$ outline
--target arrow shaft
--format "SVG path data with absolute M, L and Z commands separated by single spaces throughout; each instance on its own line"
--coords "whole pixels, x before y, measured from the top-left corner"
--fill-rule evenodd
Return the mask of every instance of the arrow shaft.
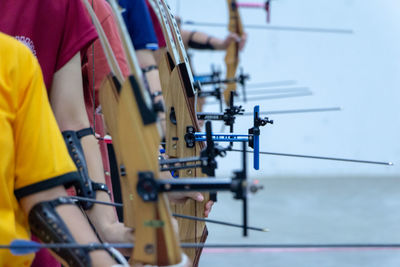
M 211 80 L 213 79 L 208 80 L 200 81 L 201 85 L 209 85 L 220 84 L 224 84 L 237 83 L 238 81 L 238 79 L 236 78 L 231 78 L 227 79 L 219 79 Z
M 330 107 L 328 108 L 322 108 L 306 109 L 302 109 L 284 110 L 266 111 L 262 111 L 258 114 L 263 115 L 275 115 L 284 114 L 303 113 L 323 112 L 340 111 L 341 111 L 341 108 L 339 107 Z M 248 112 L 243 114 L 245 116 L 253 116 L 253 113 Z
M 174 217 L 186 219 L 199 221 L 203 221 L 209 223 L 213 223 L 222 225 L 227 226 L 239 228 L 243 228 L 243 225 L 225 222 L 218 221 L 216 220 L 201 218 L 190 216 L 178 214 L 174 214 Z M 265 232 L 269 231 L 268 229 L 264 228 L 255 227 L 247 226 L 247 229 L 250 230 Z
M 296 93 L 305 92 L 310 92 L 309 88 L 307 87 L 293 87 L 289 88 L 279 88 L 267 89 L 251 90 L 247 92 L 248 96 L 250 94 L 269 94 L 286 93 L 291 93 L 298 92 Z
M 366 164 L 384 165 L 388 166 L 392 166 L 394 164 L 391 162 L 371 161 L 367 160 L 350 159 L 346 158 L 329 157 L 319 156 L 308 155 L 294 154 L 285 153 L 265 152 L 259 152 L 259 154 L 269 155 L 278 156 L 293 157 L 304 158 L 313 159 L 326 160 L 337 161 L 348 162 Z M 242 152 L 242 150 L 236 149 L 231 149 L 230 151 L 238 152 Z M 246 151 L 249 153 L 253 153 L 253 151 Z
M 198 243 L 181 243 L 181 248 L 263 248 L 280 249 L 278 248 L 287 249 L 299 248 L 312 249 L 321 248 L 332 249 L 355 248 L 375 249 L 392 248 L 400 249 L 400 243 L 390 243 L 386 244 L 380 243 L 355 243 L 319 244 L 244 244 L 220 244 Z M 32 244 L 33 242 L 26 240 L 27 244 L 9 245 L 0 245 L 0 249 L 11 249 L 15 250 L 22 249 L 36 249 L 38 250 L 44 248 L 51 249 L 55 249 L 59 248 L 64 249 L 71 249 L 78 248 L 87 249 L 91 248 L 95 249 L 114 248 L 121 248 L 129 249 L 134 248 L 134 244 L 130 243 L 93 243 L 87 244 L 65 243 L 42 244 L 38 243 Z
M 172 213 L 172 216 L 179 218 L 187 219 L 190 220 L 201 221 L 209 223 L 216 224 L 233 227 L 238 228 L 243 228 L 243 225 L 227 222 L 216 220 L 204 218 L 201 218 L 193 216 L 184 215 L 180 214 Z M 77 200 L 86 201 L 90 201 L 97 204 L 106 205 L 117 207 L 123 207 L 123 204 L 119 203 L 113 203 L 100 201 L 76 196 L 72 196 L 68 197 Z M 269 230 L 265 228 L 247 226 L 249 230 L 259 231 L 266 232 Z
M 305 27 L 282 26 L 278 26 L 256 25 L 244 25 L 244 28 L 251 29 L 273 30 L 278 31 L 289 31 L 300 32 L 317 33 L 340 34 L 353 34 L 354 32 L 353 30 L 349 29 L 327 28 Z M 198 22 L 190 21 L 184 21 L 183 24 L 200 26 L 209 27 L 223 27 L 223 28 L 227 27 L 227 25 L 223 23 Z
M 311 96 L 312 94 L 312 92 L 297 92 L 299 93 L 294 93 L 280 94 L 268 96 L 258 97 L 247 98 L 247 101 L 253 101 L 266 100 L 279 99 L 296 97 Z
M 281 86 L 286 86 L 295 85 L 297 82 L 294 80 L 283 80 L 281 81 L 264 82 L 260 83 L 253 83 L 246 85 L 247 89 L 256 88 L 268 87 Z
M 280 94 L 268 96 L 261 96 L 249 98 L 247 98 L 247 101 L 254 101 L 267 100 L 280 99 L 296 97 L 311 96 L 312 94 L 312 92 L 301 92 L 299 93 L 294 93 Z M 221 102 L 212 101 L 214 102 L 206 102 L 206 104 L 211 105 L 215 104 L 219 104 Z

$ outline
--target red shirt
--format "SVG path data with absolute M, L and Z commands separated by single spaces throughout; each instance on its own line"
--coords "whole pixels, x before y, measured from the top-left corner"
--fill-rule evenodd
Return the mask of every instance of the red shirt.
M 41 66 L 47 90 L 50 90 L 54 74 L 60 69 L 79 51 L 85 51 L 87 47 L 93 40 L 97 38 L 97 33 L 85 14 L 84 8 L 79 0 L 11 0 L 7 1 L 0 1 L 0 8 L 1 12 L 0 21 L 0 31 L 4 32 L 15 37 L 27 45 L 36 56 Z
M 146 3 L 148 7 L 151 17 L 156 35 L 158 40 L 158 44 L 159 48 L 161 48 L 166 47 L 166 43 L 161 27 L 156 14 L 151 6 L 148 2 L 148 0 L 146 0 Z

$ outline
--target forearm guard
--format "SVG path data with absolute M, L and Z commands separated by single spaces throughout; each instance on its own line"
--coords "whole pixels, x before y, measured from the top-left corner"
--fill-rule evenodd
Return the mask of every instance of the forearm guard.
M 93 182 L 89 177 L 87 165 L 83 150 L 80 139 L 85 136 L 89 135 L 93 135 L 93 130 L 90 128 L 86 128 L 79 131 L 63 131 L 62 133 L 70 155 L 74 162 L 78 170 L 81 179 L 71 184 L 75 187 L 77 195 L 82 197 L 96 199 L 96 190 L 101 190 L 109 193 L 108 187 L 105 184 Z M 85 210 L 89 209 L 93 206 L 93 202 L 87 202 L 81 201 L 80 204 Z
M 74 205 L 73 201 L 67 198 L 62 197 L 55 200 L 43 202 L 36 204 L 31 210 L 28 218 L 32 233 L 38 237 L 43 243 L 76 243 L 72 235 L 64 222 L 57 212 L 56 207 L 60 205 Z M 91 266 L 91 261 L 89 255 L 90 249 L 78 248 L 57 248 L 51 250 L 55 253 L 66 262 L 67 262 L 70 267 L 87 267 Z
M 215 47 L 211 44 L 211 40 L 212 36 L 209 36 L 206 41 L 206 43 L 201 43 L 192 39 L 195 39 L 193 38 L 196 32 L 197 31 L 192 31 L 189 37 L 188 45 L 190 49 L 191 48 L 201 50 L 215 50 Z
M 211 44 L 209 40 L 208 39 L 206 44 L 191 40 L 188 42 L 188 46 L 191 48 L 201 50 L 215 50 L 214 46 Z

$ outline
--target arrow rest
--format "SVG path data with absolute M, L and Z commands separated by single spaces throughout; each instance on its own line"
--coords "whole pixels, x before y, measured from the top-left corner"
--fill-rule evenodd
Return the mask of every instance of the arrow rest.
M 224 113 L 215 113 L 197 112 L 197 116 L 198 120 L 213 120 L 224 121 L 225 125 L 230 127 L 230 133 L 233 133 L 233 126 L 235 122 L 236 116 L 237 115 L 243 115 L 244 113 L 244 109 L 240 106 L 235 106 L 234 103 L 234 97 L 235 93 L 231 91 L 230 103 L 229 108 L 226 108 Z
M 174 107 L 171 107 L 170 112 L 169 118 L 172 124 L 176 125 L 177 124 L 176 115 Z
M 215 133 L 211 135 L 213 141 L 220 142 L 230 142 L 230 145 L 224 150 L 227 151 L 231 150 L 234 142 L 247 142 L 250 147 L 254 149 L 254 169 L 259 170 L 259 145 L 260 127 L 264 126 L 268 124 L 273 124 L 273 121 L 266 118 L 262 119 L 259 115 L 259 107 L 258 105 L 254 107 L 254 121 L 253 127 L 248 130 L 248 134 L 236 134 L 228 133 L 230 134 L 220 133 Z M 206 141 L 206 133 L 196 132 L 194 127 L 188 125 L 184 139 L 187 147 L 194 147 L 195 143 L 198 142 Z M 230 130 L 233 131 L 233 129 Z
M 201 83 L 209 81 L 212 81 L 219 80 L 221 73 L 221 71 L 220 70 L 216 70 L 213 64 L 211 66 L 211 74 L 207 74 L 199 75 L 194 76 L 194 80 L 197 81 L 199 81 Z

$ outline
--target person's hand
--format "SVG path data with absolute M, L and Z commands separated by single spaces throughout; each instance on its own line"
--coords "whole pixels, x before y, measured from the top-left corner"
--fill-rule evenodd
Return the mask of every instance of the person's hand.
M 101 236 L 104 242 L 111 243 L 134 243 L 133 229 L 125 227 L 124 223 L 116 222 L 115 223 L 108 225 L 105 229 Z M 132 252 L 132 249 L 117 249 L 125 256 L 130 256 Z
M 206 103 L 205 98 L 206 97 L 198 97 L 197 102 L 197 112 L 202 112 L 204 104 Z M 203 120 L 198 120 L 198 121 L 200 128 L 203 128 L 205 121 Z
M 240 39 L 239 44 L 239 50 L 242 51 L 247 41 L 247 33 L 245 32 L 244 31 Z
M 231 43 L 236 42 L 240 43 L 240 37 L 235 33 L 229 33 L 228 35 L 223 41 L 220 47 L 216 47 L 225 50 L 228 48 Z
M 205 205 L 204 212 L 204 217 L 207 218 L 208 218 L 210 211 L 211 213 L 212 207 L 214 205 L 214 201 L 209 200 Z
M 240 37 L 235 33 L 229 33 L 227 37 L 223 40 L 218 42 L 212 43 L 211 44 L 218 50 L 226 50 L 229 46 L 231 43 L 235 42 L 239 43 L 239 50 L 242 50 L 244 47 L 246 43 L 247 39 L 247 34 L 244 32 L 242 36 Z M 211 42 L 213 40 L 212 38 Z
M 204 201 L 204 197 L 201 193 L 197 192 L 175 192 L 171 193 L 168 193 L 168 197 L 170 201 L 176 204 L 185 204 L 188 199 L 192 199 L 198 202 L 202 202 Z M 210 200 L 205 203 L 203 216 L 207 218 L 212 209 L 212 207 L 214 204 L 214 202 Z
M 169 194 L 168 192 L 168 197 L 171 202 L 177 204 L 185 204 L 188 199 L 192 199 L 198 202 L 202 202 L 204 201 L 204 197 L 201 193 L 197 192 L 170 192 Z
M 204 196 L 199 192 L 168 192 L 167 195 L 170 202 L 177 204 L 185 204 L 187 200 L 191 199 L 196 201 L 199 202 L 203 202 L 204 200 Z M 210 200 L 205 203 L 203 216 L 207 218 L 212 209 L 214 202 Z M 171 173 L 167 171 L 165 172 L 160 172 L 159 175 L 160 179 L 174 179 L 171 174 Z

